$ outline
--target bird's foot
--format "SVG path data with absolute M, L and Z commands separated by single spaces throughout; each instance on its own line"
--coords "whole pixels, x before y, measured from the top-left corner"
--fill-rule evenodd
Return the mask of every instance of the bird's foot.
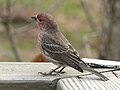
M 40 74 L 44 76 L 56 76 L 57 74 L 50 73 L 42 72 L 38 72 L 38 74 Z
M 38 74 L 41 74 L 45 76 L 52 75 L 53 76 L 65 73 L 64 71 L 63 73 L 63 69 L 66 67 L 64 67 L 58 71 L 56 70 L 58 69 L 62 66 L 58 66 L 57 68 L 53 69 L 51 69 L 49 73 L 42 72 L 38 72 Z
M 51 71 L 49 73 L 43 72 L 38 72 L 38 74 L 41 74 L 45 76 L 51 76 L 49 75 L 53 76 L 57 76 L 56 75 L 67 73 L 63 71 L 58 70 L 60 71 L 54 71 L 52 68 Z

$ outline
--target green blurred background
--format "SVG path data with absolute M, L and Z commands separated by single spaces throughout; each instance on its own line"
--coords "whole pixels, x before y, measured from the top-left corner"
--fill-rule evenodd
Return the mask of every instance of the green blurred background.
M 0 27 L 0 61 L 28 61 L 32 61 L 38 54 L 39 56 L 40 51 L 38 46 L 37 37 L 38 32 L 37 27 L 30 17 L 37 13 L 42 12 L 47 12 L 53 15 L 55 18 L 59 26 L 60 30 L 66 37 L 80 54 L 81 57 L 95 58 L 99 58 L 99 44 L 99 39 L 97 35 L 97 32 L 92 28 L 88 18 L 90 17 L 85 14 L 91 14 L 94 19 L 95 25 L 98 29 L 98 31 L 100 26 L 101 28 L 102 16 L 102 7 L 101 0 L 85 0 L 88 3 L 83 2 L 84 0 L 0 0 L 0 13 L 1 11 L 0 18 L 1 16 L 0 21 L 1 22 Z M 18 60 L 14 57 L 17 55 L 15 53 L 16 51 L 17 53 L 18 58 L 21 58 Z M 13 43 L 11 43 L 10 38 L 12 35 Z M 87 9 L 91 12 L 86 12 Z M 7 32 L 7 28 L 8 26 L 9 30 Z M 8 25 L 7 27 L 6 25 L 6 21 Z M 13 48 L 16 50 L 14 52 Z M 10 45 L 15 44 L 12 46 Z M 88 8 L 86 9 L 87 6 Z

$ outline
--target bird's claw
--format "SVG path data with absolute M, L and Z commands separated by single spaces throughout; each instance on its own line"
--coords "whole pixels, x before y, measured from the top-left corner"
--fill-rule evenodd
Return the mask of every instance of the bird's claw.
M 56 76 L 57 74 L 50 73 L 42 72 L 38 72 L 38 74 L 42 74 L 44 76 L 51 76 L 49 75 L 53 76 Z
M 41 74 L 46 76 L 48 74 L 44 72 L 38 72 L 38 74 Z
M 57 71 L 58 68 L 61 68 L 59 67 L 55 68 L 57 69 L 51 69 L 49 73 L 43 72 L 38 72 L 38 74 L 41 74 L 45 76 L 50 76 L 48 75 L 55 76 L 61 74 L 67 73 L 62 71 L 64 68 L 60 70 Z

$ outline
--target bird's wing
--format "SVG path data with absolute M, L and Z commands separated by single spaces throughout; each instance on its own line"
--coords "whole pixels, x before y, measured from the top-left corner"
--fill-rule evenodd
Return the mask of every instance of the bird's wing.
M 66 45 L 69 47 L 69 51 L 71 55 L 76 56 L 76 58 L 79 58 L 78 60 L 86 65 L 85 62 L 84 62 L 81 60 L 79 54 L 75 49 L 65 37 L 66 36 L 64 36 L 59 32 L 58 34 L 60 35 L 58 35 L 60 39 L 59 41 L 61 41 Z
M 49 42 L 52 42 L 50 43 L 46 43 L 48 42 L 41 43 L 41 47 L 43 48 L 43 51 L 45 55 L 52 58 L 53 59 L 66 64 L 67 65 L 72 67 L 82 72 L 83 72 L 82 67 L 81 69 L 80 64 L 83 64 L 84 66 L 84 63 L 75 52 L 71 46 L 69 46 L 70 44 L 66 46 L 67 45 L 62 44 L 59 42 L 52 38 L 48 36 Z
M 42 43 L 41 45 L 43 49 L 49 52 L 54 53 L 63 53 L 68 51 L 68 48 L 62 46 L 58 44 L 54 44 Z
M 54 44 L 47 44 L 43 43 L 45 44 L 41 44 L 41 46 L 43 49 L 44 54 L 49 57 L 50 57 L 55 60 L 64 64 L 72 67 L 82 72 L 83 72 L 83 71 L 80 66 L 80 65 L 78 64 L 83 63 L 78 60 L 79 58 L 75 55 L 69 51 L 69 48 L 64 47 L 58 44 L 52 45 Z
M 75 50 L 67 39 L 60 33 L 57 33 L 60 35 L 58 35 L 60 39 L 60 41 L 61 41 L 66 44 L 69 48 L 69 50 L 79 57 L 79 53 Z

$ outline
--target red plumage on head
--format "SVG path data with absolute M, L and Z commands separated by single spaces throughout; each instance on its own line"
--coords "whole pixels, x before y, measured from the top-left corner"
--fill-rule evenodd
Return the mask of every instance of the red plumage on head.
M 40 14 L 36 14 L 38 19 L 45 18 L 43 13 L 38 13 Z
M 53 17 L 53 16 L 50 15 L 46 13 L 39 13 L 35 15 L 35 16 L 37 23 L 37 24 L 41 30 L 45 30 L 49 28 L 49 30 L 55 31 L 52 29 L 56 29 L 55 32 L 57 29 L 57 25 Z

